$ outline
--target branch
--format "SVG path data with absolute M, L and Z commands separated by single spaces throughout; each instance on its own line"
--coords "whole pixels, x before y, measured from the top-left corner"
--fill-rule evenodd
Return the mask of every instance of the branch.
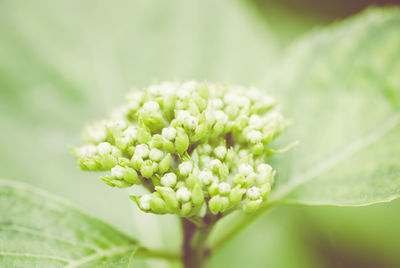
M 162 259 L 170 261 L 178 261 L 178 263 L 181 259 L 180 253 L 171 251 L 159 250 L 150 249 L 143 247 L 139 247 L 135 253 L 135 257 L 140 258 L 145 258 Z

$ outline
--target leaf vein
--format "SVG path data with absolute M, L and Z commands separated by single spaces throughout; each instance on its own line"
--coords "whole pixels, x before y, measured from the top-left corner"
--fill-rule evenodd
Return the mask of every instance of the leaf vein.
M 13 224 L 9 224 L 11 225 L 4 225 L 0 226 L 0 229 L 7 229 L 12 230 L 17 232 L 29 234 L 46 238 L 69 244 L 73 246 L 78 246 L 87 248 L 96 252 L 102 249 L 98 248 L 95 248 L 91 246 L 81 243 L 77 243 L 61 238 L 55 236 L 50 234 L 38 232 L 34 229 L 29 227 L 21 226 Z
M 383 136 L 389 132 L 394 128 L 400 123 L 400 113 L 396 113 L 383 124 L 377 127 L 375 131 L 353 142 L 343 149 L 333 154 L 333 155 L 322 161 L 314 167 L 302 173 L 293 176 L 289 183 L 281 187 L 276 191 L 271 194 L 269 201 L 272 202 L 279 202 L 279 200 L 288 195 L 292 192 L 297 188 L 308 182 L 322 173 L 334 167 L 355 153 L 380 140 Z
M 69 262 L 69 264 L 64 268 L 72 268 L 77 267 L 83 264 L 99 259 L 106 257 L 109 257 L 115 255 L 124 253 L 131 250 L 133 251 L 137 248 L 136 244 L 131 246 L 122 247 L 118 247 L 107 250 L 100 251 L 94 254 L 89 255 L 83 258 Z
M 24 257 L 33 258 L 48 259 L 60 261 L 65 262 L 71 262 L 71 260 L 69 259 L 59 257 L 55 256 L 43 255 L 34 254 L 26 253 L 5 252 L 0 252 L 0 255 L 3 256 L 9 256 Z

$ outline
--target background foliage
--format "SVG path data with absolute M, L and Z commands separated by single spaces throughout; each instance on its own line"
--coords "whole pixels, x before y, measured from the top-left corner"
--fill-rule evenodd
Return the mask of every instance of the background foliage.
M 284 158 L 297 162 L 293 169 L 280 167 L 281 181 L 289 174 L 301 174 L 309 167 L 360 137 L 366 137 L 395 118 L 400 99 L 398 90 L 399 56 L 393 52 L 399 45 L 399 17 L 389 12 L 370 12 L 368 19 L 347 27 L 337 23 L 323 31 L 319 29 L 335 20 L 359 11 L 363 7 L 331 13 L 307 8 L 307 3 L 300 10 L 288 1 L 284 5 L 273 2 L 205 1 L 172 0 L 167 2 L 153 1 L 9 1 L 0 1 L 0 177 L 24 181 L 65 197 L 87 211 L 135 237 L 147 246 L 178 248 L 180 234 L 174 217 L 147 215 L 138 211 L 121 190 L 111 190 L 96 179 L 97 175 L 79 171 L 66 146 L 79 143 L 79 132 L 85 122 L 101 117 L 122 100 L 124 93 L 134 86 L 140 88 L 153 81 L 191 79 L 228 82 L 259 86 L 278 96 L 285 110 L 295 121 L 293 129 L 284 139 L 301 139 L 302 143 Z M 263 216 L 236 238 L 212 259 L 212 266 L 242 267 L 246 265 L 253 267 L 400 267 L 399 247 L 400 231 L 399 201 L 362 208 L 318 208 L 284 207 Z M 385 135 L 381 142 L 392 146 L 390 151 L 367 147 L 322 179 L 313 181 L 313 185 L 288 196 L 287 202 L 335 204 L 357 204 L 357 200 L 344 200 L 341 196 L 327 195 L 323 189 L 334 189 L 330 193 L 340 193 L 350 188 L 336 190 L 337 179 L 360 178 L 393 178 L 393 185 L 399 185 L 398 126 Z M 358 198 L 364 202 L 368 199 L 360 186 L 363 182 L 355 180 L 350 189 L 358 190 Z M 151 260 L 150 265 L 160 268 L 164 263 Z M 310 99 L 300 89 L 313 93 L 314 98 Z M 328 188 L 324 179 L 333 178 Z M 308 126 L 297 127 L 296 121 Z M 318 150 L 322 145 L 326 150 Z

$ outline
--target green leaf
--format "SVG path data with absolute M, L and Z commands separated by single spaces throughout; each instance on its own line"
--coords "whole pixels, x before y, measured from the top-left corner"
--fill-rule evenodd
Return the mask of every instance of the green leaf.
M 107 224 L 84 213 L 59 198 L 27 185 L 7 180 L 0 180 L 0 267 L 119 267 L 133 267 L 133 257 L 138 247 L 138 242 L 126 236 Z
M 355 206 L 381 202 L 387 202 L 400 197 L 400 41 L 400 11 L 397 7 L 385 9 L 371 9 L 353 18 L 334 25 L 328 29 L 311 34 L 293 46 L 287 55 L 279 71 L 280 75 L 273 87 L 279 89 L 278 94 L 285 97 L 282 102 L 287 115 L 293 118 L 294 124 L 289 131 L 288 140 L 299 140 L 299 145 L 289 153 L 282 154 L 274 160 L 278 170 L 278 183 L 271 196 L 270 201 L 296 204 L 319 205 Z

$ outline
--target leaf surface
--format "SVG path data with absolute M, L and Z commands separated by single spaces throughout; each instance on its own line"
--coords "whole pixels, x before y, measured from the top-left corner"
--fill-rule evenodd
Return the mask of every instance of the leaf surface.
M 82 212 L 64 201 L 48 193 L 21 183 L 5 180 L 0 180 L 0 267 L 7 267 L 133 267 L 133 255 L 138 247 L 138 243 L 107 224 Z
M 279 91 L 286 114 L 295 121 L 289 131 L 288 140 L 299 140 L 299 145 L 290 152 L 277 157 L 274 164 L 278 167 L 278 183 L 271 196 L 271 201 L 300 204 L 317 205 L 355 206 L 388 201 L 400 197 L 400 40 L 400 11 L 399 8 L 371 9 L 350 19 L 309 35 L 295 44 L 286 56 L 279 70 L 278 78 L 273 84 Z

